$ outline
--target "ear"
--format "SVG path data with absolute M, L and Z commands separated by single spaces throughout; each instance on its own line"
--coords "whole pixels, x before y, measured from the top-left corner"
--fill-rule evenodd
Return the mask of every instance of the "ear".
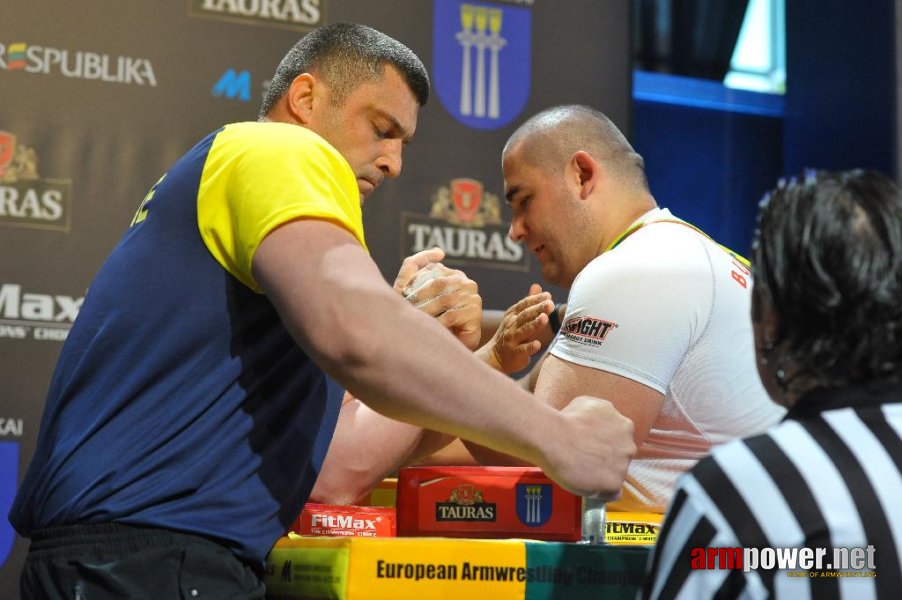
M 308 125 L 312 117 L 315 94 L 320 83 L 318 79 L 313 75 L 309 73 L 302 73 L 294 79 L 285 95 L 286 107 L 290 115 L 301 125 Z
M 587 152 L 580 150 L 575 153 L 571 159 L 571 165 L 575 172 L 580 190 L 580 199 L 586 199 L 593 192 L 596 186 L 600 183 L 603 173 L 600 163 L 597 161 Z

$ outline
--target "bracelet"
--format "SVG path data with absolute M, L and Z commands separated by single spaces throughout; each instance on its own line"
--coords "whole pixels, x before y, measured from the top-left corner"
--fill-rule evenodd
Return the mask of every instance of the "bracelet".
M 560 331 L 561 323 L 559 313 L 562 303 L 558 303 L 554 305 L 554 310 L 549 315 L 549 325 L 552 331 L 555 335 Z

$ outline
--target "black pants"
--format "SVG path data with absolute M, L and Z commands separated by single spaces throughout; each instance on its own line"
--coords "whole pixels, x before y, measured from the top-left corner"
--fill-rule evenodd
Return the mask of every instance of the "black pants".
M 20 581 L 21 600 L 42 599 L 72 599 L 81 600 L 122 599 L 160 600 L 177 599 L 262 599 L 265 595 L 264 585 L 253 569 L 239 560 L 229 549 L 206 538 L 167 530 L 128 526 L 111 523 L 50 528 L 34 532 Z

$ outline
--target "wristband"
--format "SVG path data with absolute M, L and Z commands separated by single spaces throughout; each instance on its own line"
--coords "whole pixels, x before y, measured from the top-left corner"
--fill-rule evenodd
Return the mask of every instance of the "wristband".
M 554 304 L 554 310 L 549 315 L 549 325 L 552 331 L 555 335 L 560 331 L 561 323 L 559 315 L 559 311 L 562 305 L 561 303 Z

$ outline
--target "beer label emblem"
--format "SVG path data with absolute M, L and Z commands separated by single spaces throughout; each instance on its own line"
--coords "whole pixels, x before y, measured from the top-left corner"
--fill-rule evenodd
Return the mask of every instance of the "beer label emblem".
M 41 178 L 38 169 L 38 155 L 34 148 L 18 143 L 15 134 L 0 130 L 0 225 L 69 231 L 71 192 L 71 180 Z
M 526 525 L 532 527 L 540 527 L 548 521 L 552 513 L 552 486 L 548 484 L 516 484 L 516 509 L 519 520 Z
M 432 197 L 429 216 L 402 212 L 402 228 L 404 232 L 401 250 L 402 258 L 431 247 L 441 247 L 446 253 L 445 263 L 453 265 L 478 266 L 524 271 L 528 270 L 527 258 L 521 244 L 510 239 L 507 225 L 502 222 L 502 204 L 498 195 L 488 192 L 481 181 L 470 178 L 454 178 L 445 186 L 439 187 Z
M 531 8 L 507 6 L 462 0 L 434 0 L 433 65 L 433 77 L 436 91 L 442 105 L 456 120 L 472 128 L 486 130 L 497 129 L 513 121 L 524 109 L 529 95 L 531 84 Z
M 467 484 L 461 484 L 450 493 L 449 502 L 462 505 L 471 505 L 484 502 L 482 492 L 476 489 L 473 485 Z
M 435 521 L 484 521 L 495 522 L 497 515 L 496 504 L 485 502 L 481 491 L 470 484 L 461 484 L 452 491 L 447 502 L 438 502 L 435 506 Z
M 481 183 L 475 180 L 469 179 L 456 179 L 451 181 L 451 194 L 453 201 L 461 222 L 469 224 L 475 221 L 481 203 L 483 192 L 483 187 Z

